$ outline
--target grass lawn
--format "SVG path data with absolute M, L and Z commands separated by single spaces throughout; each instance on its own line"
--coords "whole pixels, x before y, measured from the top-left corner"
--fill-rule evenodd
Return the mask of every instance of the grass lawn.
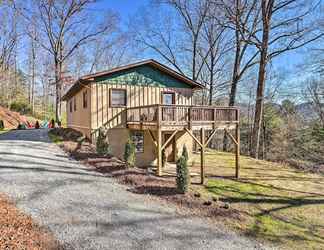
M 284 165 L 259 160 L 255 160 L 248 157 L 241 157 L 241 178 L 237 180 L 231 177 L 235 174 L 234 163 L 234 158 L 233 154 L 213 151 L 209 151 L 206 155 L 206 173 L 208 177 L 208 181 L 205 187 L 200 189 L 201 194 L 206 196 L 217 195 L 221 201 L 229 203 L 231 207 L 240 211 L 243 216 L 243 220 L 238 221 L 232 220 L 228 222 L 231 226 L 257 238 L 269 240 L 284 247 L 292 249 L 324 249 L 324 176 L 319 174 L 305 173 Z M 195 161 L 198 166 L 199 163 L 199 155 L 195 155 Z
M 3 129 L 5 130 L 0 130 L 0 135 L 5 133 L 11 130 L 7 129 Z
M 54 134 L 50 132 L 48 134 L 49 137 L 52 142 L 59 145 L 62 144 L 63 140 L 64 139 L 60 136 Z

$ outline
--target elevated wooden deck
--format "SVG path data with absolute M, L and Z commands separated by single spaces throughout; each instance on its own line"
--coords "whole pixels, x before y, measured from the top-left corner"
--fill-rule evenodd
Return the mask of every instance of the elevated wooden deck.
M 126 111 L 126 117 L 127 127 L 131 129 L 138 129 L 140 130 L 145 129 L 156 130 L 160 128 L 162 130 L 177 130 L 181 129 L 198 130 L 202 128 L 207 130 L 224 129 L 231 129 L 235 128 L 239 121 L 239 112 L 238 108 L 234 107 L 201 106 L 173 105 L 165 105 L 155 104 L 157 105 L 152 105 L 129 108 Z

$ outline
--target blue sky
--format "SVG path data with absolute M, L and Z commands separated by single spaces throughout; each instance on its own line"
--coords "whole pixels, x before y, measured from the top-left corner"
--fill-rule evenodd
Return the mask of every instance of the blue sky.
M 138 8 L 148 3 L 150 1 L 148 0 L 101 0 L 103 1 L 99 2 L 99 6 L 105 9 L 111 9 L 119 13 L 121 17 L 123 22 L 127 21 L 128 17 L 133 14 L 138 10 Z

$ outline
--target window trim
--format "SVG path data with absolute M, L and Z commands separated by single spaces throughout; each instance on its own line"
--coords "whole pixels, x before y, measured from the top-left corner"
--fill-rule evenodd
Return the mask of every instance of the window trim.
M 75 95 L 73 98 L 74 99 L 73 102 L 74 102 L 73 109 L 75 111 L 77 111 L 77 102 L 76 101 L 77 99 Z
M 145 152 L 145 131 L 141 130 L 131 130 L 131 134 L 130 135 L 133 142 L 135 144 L 134 140 L 133 139 L 133 134 L 136 133 L 141 133 L 143 136 L 143 150 L 141 151 L 137 151 L 136 144 L 135 147 L 135 153 L 137 154 L 141 154 Z
M 84 90 L 82 94 L 83 102 L 83 108 L 86 109 L 88 108 L 88 93 L 86 89 L 85 92 Z
M 109 99 L 109 103 L 111 108 L 126 107 L 127 107 L 127 89 L 121 88 L 110 88 Z M 125 104 L 124 105 L 116 104 L 112 104 L 112 92 L 116 90 L 117 91 L 123 91 L 125 93 L 124 102 Z
M 169 104 L 165 104 L 163 101 L 164 94 L 172 94 L 172 105 L 175 105 L 176 103 L 176 92 L 172 91 L 162 91 L 161 94 L 161 104 L 164 105 L 171 105 Z
M 73 99 L 72 97 L 69 101 L 69 112 L 72 113 L 73 113 Z

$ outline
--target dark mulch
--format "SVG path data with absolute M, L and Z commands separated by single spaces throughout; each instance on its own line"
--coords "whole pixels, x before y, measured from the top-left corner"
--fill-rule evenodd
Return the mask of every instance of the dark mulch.
M 83 135 L 82 133 L 71 128 L 55 128 L 51 130 L 50 133 L 54 134 L 54 135 L 62 137 L 62 138 L 65 142 L 66 140 L 71 141 L 76 141 L 80 138 L 84 136 Z
M 47 250 L 62 249 L 52 235 L 48 232 L 37 225 L 32 221 L 31 217 L 26 215 L 21 212 L 4 196 L 0 195 L 0 249 L 42 249 Z
M 243 218 L 237 210 L 230 208 L 225 208 L 224 203 L 211 197 L 207 199 L 196 195 L 195 188 L 193 188 L 186 194 L 181 194 L 177 191 L 175 179 L 174 177 L 159 177 L 149 173 L 147 169 L 133 167 L 135 168 L 126 168 L 125 163 L 121 160 L 115 157 L 101 157 L 96 154 L 95 147 L 86 141 L 81 143 L 76 141 L 77 134 L 70 130 L 65 132 L 57 131 L 56 133 L 64 138 L 65 138 L 61 146 L 63 149 L 76 159 L 81 161 L 92 169 L 117 179 L 119 183 L 129 186 L 129 191 L 139 194 L 146 194 L 176 204 L 181 212 L 212 218 L 219 220 L 234 219 L 243 220 Z M 67 137 L 71 135 L 73 138 Z

